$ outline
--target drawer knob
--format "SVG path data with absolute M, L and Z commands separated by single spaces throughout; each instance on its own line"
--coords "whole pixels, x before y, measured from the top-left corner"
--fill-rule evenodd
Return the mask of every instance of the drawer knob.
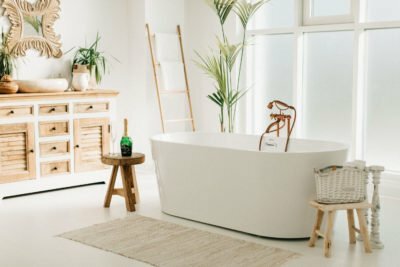
M 93 109 L 94 107 L 92 105 L 87 108 L 89 109 Z
M 57 171 L 58 169 L 59 168 L 55 167 L 51 170 L 53 171 Z
M 78 144 L 74 147 L 79 148 L 80 148 L 79 144 Z
M 12 110 L 8 113 L 12 115 L 13 114 L 15 114 L 15 112 L 16 111 Z
M 28 152 L 33 153 L 34 153 L 34 149 L 32 149 Z
M 56 131 L 56 129 L 58 128 L 55 127 L 51 128 L 51 131 Z
M 51 113 L 56 111 L 56 108 L 54 107 L 50 109 L 49 112 Z
M 52 147 L 52 150 L 57 150 L 57 147 L 53 146 L 55 147 Z

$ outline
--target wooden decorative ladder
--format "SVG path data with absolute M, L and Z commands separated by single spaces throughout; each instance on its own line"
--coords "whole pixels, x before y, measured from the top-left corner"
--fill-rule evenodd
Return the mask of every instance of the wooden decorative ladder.
M 185 82 L 185 88 L 180 88 L 176 90 L 161 90 L 160 87 L 159 70 L 157 69 L 161 67 L 161 63 L 157 61 L 156 56 L 154 49 L 153 38 L 155 38 L 155 34 L 151 34 L 149 24 L 146 24 L 146 28 L 151 58 L 153 70 L 153 74 L 155 83 L 157 98 L 158 103 L 162 129 L 163 133 L 167 132 L 166 131 L 166 125 L 172 123 L 178 123 L 187 122 L 191 124 L 192 131 L 195 131 L 195 125 L 189 86 L 187 71 L 184 53 L 182 38 L 181 29 L 179 24 L 177 27 L 177 37 L 179 41 L 181 62 L 183 66 L 183 70 Z M 161 98 L 162 95 L 168 95 L 170 94 L 175 95 L 182 94 L 186 94 L 186 98 L 188 103 L 189 110 L 189 114 L 188 118 L 172 119 L 165 119 L 163 106 L 163 102 Z

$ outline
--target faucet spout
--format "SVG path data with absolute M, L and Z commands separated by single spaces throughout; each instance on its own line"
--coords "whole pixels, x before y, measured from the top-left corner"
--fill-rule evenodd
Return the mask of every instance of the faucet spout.
M 259 152 L 262 148 L 262 143 L 264 136 L 271 133 L 276 132 L 278 138 L 280 135 L 280 130 L 287 126 L 287 138 L 285 147 L 285 151 L 287 153 L 291 135 L 293 131 L 296 122 L 297 116 L 297 112 L 295 108 L 279 100 L 274 100 L 268 104 L 267 108 L 272 110 L 275 106 L 278 109 L 279 113 L 271 113 L 270 117 L 274 121 L 267 127 L 265 131 L 262 135 L 260 139 L 259 146 Z M 285 113 L 291 111 L 294 113 L 292 122 L 292 115 Z

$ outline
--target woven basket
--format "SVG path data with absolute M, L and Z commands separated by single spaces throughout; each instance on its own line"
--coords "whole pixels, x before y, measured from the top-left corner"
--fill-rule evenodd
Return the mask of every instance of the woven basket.
M 315 170 L 315 174 L 317 197 L 316 201 L 322 203 L 333 204 L 363 202 L 366 198 L 366 185 L 365 183 L 368 173 L 364 170 L 353 167 L 332 166 L 319 170 Z

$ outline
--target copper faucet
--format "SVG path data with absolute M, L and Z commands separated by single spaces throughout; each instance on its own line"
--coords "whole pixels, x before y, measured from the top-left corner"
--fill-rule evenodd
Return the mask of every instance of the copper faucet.
M 279 113 L 271 113 L 270 118 L 275 121 L 270 124 L 262 135 L 260 139 L 259 146 L 259 151 L 261 151 L 262 146 L 262 142 L 265 135 L 271 133 L 276 132 L 278 138 L 280 135 L 280 130 L 287 126 L 287 138 L 285 148 L 285 152 L 287 152 L 291 134 L 295 125 L 297 117 L 297 112 L 295 108 L 283 102 L 278 100 L 274 100 L 268 104 L 267 108 L 271 110 L 275 107 L 279 110 Z M 291 110 L 294 114 L 293 121 L 291 124 L 292 116 L 284 113 Z

